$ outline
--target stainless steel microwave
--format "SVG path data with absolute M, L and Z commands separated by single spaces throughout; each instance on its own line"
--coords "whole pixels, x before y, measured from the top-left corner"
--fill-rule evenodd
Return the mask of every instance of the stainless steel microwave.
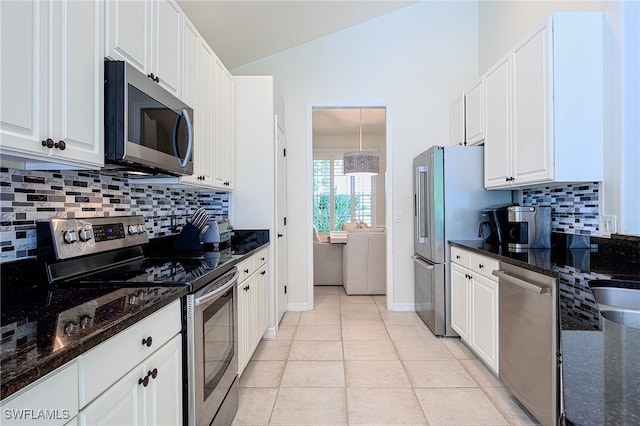
M 105 83 L 104 87 L 105 99 L 105 172 L 119 172 L 129 177 L 170 176 L 193 175 L 193 109 L 167 91 L 158 84 L 157 79 L 142 73 L 126 62 L 105 60 Z

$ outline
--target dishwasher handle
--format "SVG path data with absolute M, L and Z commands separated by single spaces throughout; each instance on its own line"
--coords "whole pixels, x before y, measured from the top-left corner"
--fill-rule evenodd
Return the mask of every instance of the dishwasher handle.
M 491 273 L 500 279 L 512 284 L 516 285 L 526 290 L 531 291 L 537 294 L 552 294 L 552 287 L 542 287 L 530 282 L 528 282 L 507 273 L 507 272 L 500 270 L 495 270 Z

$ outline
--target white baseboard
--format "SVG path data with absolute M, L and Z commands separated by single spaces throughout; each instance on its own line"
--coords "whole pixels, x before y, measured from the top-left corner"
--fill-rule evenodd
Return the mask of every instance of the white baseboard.
M 392 306 L 392 310 L 395 311 L 415 311 L 415 303 L 394 303 Z
M 287 304 L 287 311 L 308 311 L 313 310 L 313 306 L 309 307 L 309 303 L 291 303 Z
M 272 339 L 276 337 L 277 333 L 277 331 L 275 327 L 268 327 L 265 332 L 263 336 L 263 338 Z

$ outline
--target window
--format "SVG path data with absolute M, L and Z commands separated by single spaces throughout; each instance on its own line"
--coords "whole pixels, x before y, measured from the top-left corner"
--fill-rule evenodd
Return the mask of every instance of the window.
M 332 230 L 340 230 L 343 223 L 350 222 L 363 222 L 372 227 L 375 220 L 373 212 L 375 177 L 371 176 L 360 176 L 356 177 L 344 175 L 342 155 L 333 155 L 315 156 L 313 163 L 313 216 L 314 224 L 319 232 L 328 232 Z

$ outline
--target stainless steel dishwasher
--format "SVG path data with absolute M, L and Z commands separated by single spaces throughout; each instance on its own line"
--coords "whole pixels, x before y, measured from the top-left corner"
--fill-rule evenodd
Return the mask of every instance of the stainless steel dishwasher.
M 555 278 L 501 262 L 501 269 L 492 273 L 499 278 L 499 379 L 534 416 L 545 426 L 557 425 L 559 409 L 558 356 L 558 330 L 556 294 L 557 290 Z

